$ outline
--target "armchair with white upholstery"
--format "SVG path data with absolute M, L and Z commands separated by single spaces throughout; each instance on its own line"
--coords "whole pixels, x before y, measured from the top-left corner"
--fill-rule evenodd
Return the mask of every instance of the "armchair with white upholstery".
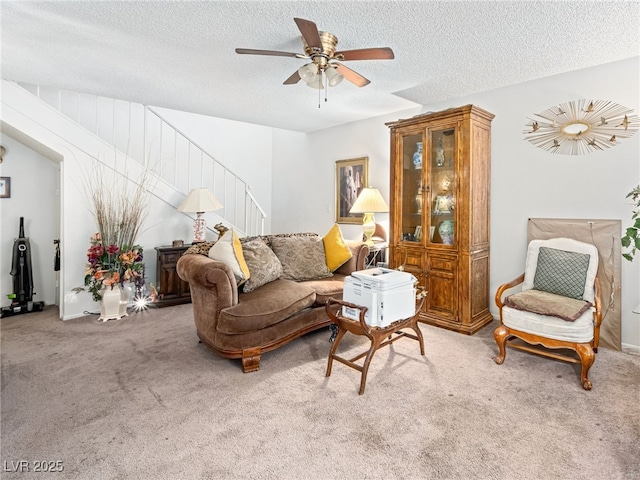
M 500 325 L 493 333 L 500 352 L 493 360 L 499 365 L 505 361 L 506 345 L 522 350 L 565 361 L 581 364 L 581 384 L 586 391 L 593 387 L 587 373 L 594 362 L 599 342 L 599 335 L 602 318 L 599 283 L 597 278 L 598 260 L 598 250 L 594 245 L 567 238 L 556 238 L 547 240 L 532 240 L 528 247 L 524 273 L 514 280 L 499 287 L 494 300 L 500 311 Z M 578 356 L 559 353 L 559 349 L 573 350 Z M 521 291 L 505 296 L 507 291 L 521 285 Z

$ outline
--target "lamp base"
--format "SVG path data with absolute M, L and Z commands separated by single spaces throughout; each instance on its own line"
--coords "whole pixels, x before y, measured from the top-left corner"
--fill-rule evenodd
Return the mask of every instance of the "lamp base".
M 201 243 L 206 241 L 206 222 L 202 215 L 205 212 L 197 212 L 197 217 L 194 223 L 194 238 L 193 243 Z
M 369 246 L 375 245 L 371 238 L 375 231 L 375 219 L 373 213 L 365 213 L 363 220 L 363 233 L 365 237 L 364 243 Z

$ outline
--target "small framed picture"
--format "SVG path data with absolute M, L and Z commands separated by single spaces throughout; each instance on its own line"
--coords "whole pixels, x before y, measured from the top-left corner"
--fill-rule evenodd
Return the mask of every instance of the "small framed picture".
M 362 189 L 368 185 L 368 157 L 362 157 L 353 159 L 336 161 L 336 223 L 353 224 L 362 224 L 364 214 L 349 213 L 351 208 L 355 202 Z
M 10 193 L 10 177 L 0 177 L 0 198 L 10 198 L 11 194 Z
M 420 226 L 416 226 L 415 230 L 414 237 L 416 241 L 420 241 L 422 240 L 421 236 L 422 238 L 421 232 L 422 234 L 422 227 Z
M 434 210 L 433 213 L 438 215 L 439 214 L 452 213 L 454 209 L 454 199 L 453 195 L 440 195 L 436 197 Z

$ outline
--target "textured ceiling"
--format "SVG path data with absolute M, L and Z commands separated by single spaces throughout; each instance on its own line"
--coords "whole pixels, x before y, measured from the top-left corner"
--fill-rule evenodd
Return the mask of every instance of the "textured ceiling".
M 57 87 L 229 119 L 306 132 L 481 92 L 538 78 L 640 55 L 640 2 L 632 1 L 460 1 L 277 1 L 121 2 L 111 1 L 1 2 L 2 78 Z M 328 102 L 318 107 L 318 93 L 301 82 L 295 85 L 281 84 L 306 61 L 295 58 L 235 54 L 235 47 L 302 52 L 300 34 L 292 18 L 312 19 L 321 31 L 329 31 L 339 38 L 338 50 L 390 46 L 395 52 L 395 60 L 344 62 L 372 82 L 361 89 L 346 81 L 328 91 Z

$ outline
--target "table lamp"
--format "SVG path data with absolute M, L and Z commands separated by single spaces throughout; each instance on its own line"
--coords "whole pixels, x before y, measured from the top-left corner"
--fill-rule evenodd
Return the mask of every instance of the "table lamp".
M 375 222 L 374 213 L 384 213 L 389 211 L 388 207 L 378 189 L 372 187 L 368 187 L 363 189 L 350 210 L 350 213 L 364 213 L 363 224 L 363 232 L 366 238 L 365 243 L 370 246 L 374 244 L 371 238 L 375 230 Z
M 206 222 L 202 215 L 205 212 L 218 210 L 224 207 L 207 188 L 194 188 L 189 193 L 182 203 L 178 206 L 177 210 L 184 212 L 197 213 L 197 217 L 194 224 L 194 238 L 193 243 L 205 242 L 206 238 Z

